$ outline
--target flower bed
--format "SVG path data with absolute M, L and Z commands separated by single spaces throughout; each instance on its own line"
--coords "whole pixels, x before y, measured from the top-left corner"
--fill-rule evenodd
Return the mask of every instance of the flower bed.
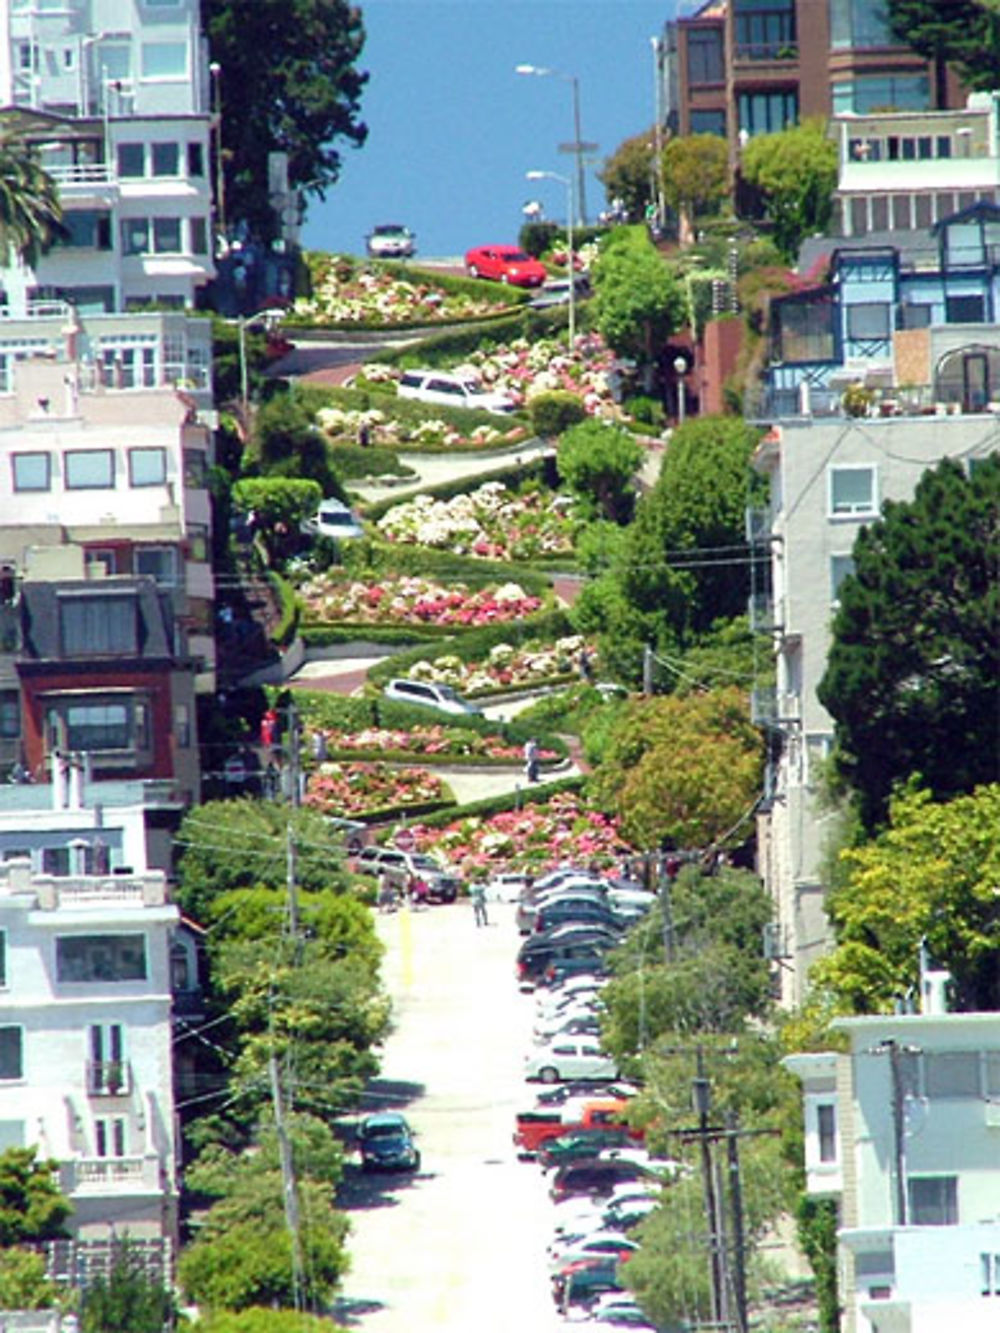
M 594 649 L 582 636 L 573 635 L 560 638 L 550 643 L 531 641 L 518 646 L 505 643 L 496 644 L 484 660 L 467 662 L 452 653 L 432 659 L 422 659 L 412 664 L 406 673 L 409 678 L 448 684 L 469 697 L 519 688 L 529 688 L 568 678 L 579 668 L 581 654 L 586 647 L 592 663 L 596 661 Z
M 598 417 L 620 419 L 623 414 L 612 393 L 612 374 L 615 358 L 597 333 L 578 334 L 571 350 L 558 338 L 540 338 L 534 341 L 518 338 L 503 346 L 470 353 L 462 366 L 453 368 L 474 373 L 489 390 L 504 392 L 519 406 L 530 404 L 531 399 L 539 394 L 558 390 L 571 392 L 581 398 L 587 412 Z M 372 362 L 364 367 L 365 378 L 400 377 L 403 371 Z
M 383 762 L 338 764 L 323 762 L 309 778 L 303 803 L 329 815 L 355 817 L 386 811 L 416 807 L 424 809 L 449 802 L 452 798 L 450 791 L 439 776 L 423 768 L 394 768 Z
M 386 268 L 359 264 L 344 256 L 332 256 L 328 264 L 318 266 L 313 276 L 312 297 L 296 299 L 292 316 L 320 324 L 360 323 L 388 325 L 422 323 L 429 324 L 481 317 L 509 309 L 510 300 L 499 300 L 489 291 L 471 293 L 447 291 L 423 277 L 404 278 Z
M 473 554 L 484 558 L 523 559 L 570 553 L 577 524 L 571 514 L 573 499 L 551 492 L 532 484 L 515 493 L 500 482 L 487 482 L 474 491 L 444 500 L 423 495 L 391 507 L 378 522 L 379 531 L 392 542 L 446 548 L 458 554 Z
M 463 432 L 449 422 L 436 418 L 418 418 L 410 420 L 392 416 L 377 408 L 360 409 L 329 406 L 318 409 L 315 422 L 333 447 L 356 443 L 365 429 L 370 446 L 382 448 L 406 448 L 413 450 L 432 448 L 471 448 L 496 449 L 515 445 L 526 438 L 528 432 L 523 425 L 501 427 L 490 424 L 480 424 Z
M 563 793 L 554 796 L 544 805 L 528 805 L 518 811 L 508 811 L 485 818 L 458 819 L 439 829 L 417 824 L 412 826 L 420 850 L 437 853 L 455 865 L 460 865 L 466 876 L 490 872 L 499 867 L 529 870 L 538 874 L 563 862 L 609 866 L 632 851 L 619 835 L 616 820 L 587 809 L 577 794 Z
M 353 731 L 343 729 L 319 728 L 331 758 L 354 755 L 377 758 L 425 759 L 439 763 L 463 762 L 490 765 L 522 764 L 522 745 L 506 742 L 498 735 L 484 735 L 464 728 L 435 724 L 405 728 L 370 727 Z M 542 763 L 553 763 L 561 757 L 554 749 L 540 749 Z
M 418 577 L 385 576 L 376 582 L 355 580 L 336 571 L 328 571 L 312 578 L 302 585 L 299 592 L 311 620 L 373 624 L 417 622 L 441 626 L 478 626 L 518 620 L 539 610 L 543 604 L 541 598 L 527 593 L 520 585 L 513 583 L 475 588 L 459 583 L 448 586 Z

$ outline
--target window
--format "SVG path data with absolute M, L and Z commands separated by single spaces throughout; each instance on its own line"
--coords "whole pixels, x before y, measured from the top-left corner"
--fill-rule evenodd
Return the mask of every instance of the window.
M 909 1224 L 917 1226 L 956 1225 L 958 1220 L 957 1176 L 932 1176 L 920 1177 L 912 1176 L 908 1178 L 909 1210 Z
M 837 115 L 848 114 L 866 115 L 876 111 L 926 110 L 930 108 L 930 81 L 926 74 L 879 75 L 856 76 L 853 80 L 834 82 L 832 86 L 833 113 Z
M 185 704 L 177 704 L 174 708 L 174 738 L 179 748 L 189 748 L 191 743 L 191 715 L 189 706 Z
M 795 0 L 734 0 L 736 53 L 738 57 L 749 59 L 771 59 L 793 56 L 796 52 Z
M 932 322 L 933 308 L 932 304 L 911 304 L 907 303 L 901 307 L 900 316 L 900 328 L 909 329 L 929 327 Z
M 829 0 L 829 18 L 832 49 L 861 49 L 897 45 L 888 29 L 884 6 L 873 4 L 871 0 Z
M 179 218 L 153 218 L 153 252 L 158 253 L 179 253 L 181 249 L 181 223 Z
M 722 110 L 691 110 L 690 115 L 690 129 L 692 134 L 712 134 L 722 137 L 726 137 L 726 113 Z
M 206 219 L 199 217 L 189 219 L 190 250 L 191 254 L 208 254 L 208 233 Z
M 13 488 L 15 492 L 49 491 L 51 483 L 51 464 L 50 455 L 45 452 L 12 454 Z
M 66 209 L 61 220 L 65 232 L 57 240 L 56 244 L 61 247 L 107 251 L 111 249 L 111 217 L 107 211 L 89 209 Z
M 838 1155 L 837 1151 L 836 1108 L 833 1103 L 822 1103 L 817 1106 L 817 1132 L 820 1163 L 827 1164 L 836 1162 Z
M 117 169 L 119 177 L 128 178 L 143 177 L 145 170 L 144 145 L 140 143 L 118 143 L 117 148 Z
M 0 1080 L 20 1080 L 23 1076 L 23 1029 L 19 1026 L 0 1026 Z
M 199 142 L 188 142 L 187 147 L 187 174 L 191 177 L 202 177 L 205 173 L 205 161 L 203 145 Z
M 924 1092 L 928 1099 L 959 1099 L 979 1098 L 980 1092 L 979 1051 L 959 1052 L 932 1052 L 924 1055 Z
M 128 709 L 124 703 L 109 704 L 84 704 L 68 705 L 64 714 L 68 748 L 75 751 L 123 750 L 129 747 L 129 720 Z
M 739 127 L 750 135 L 778 132 L 798 122 L 798 93 L 794 90 L 783 91 L 744 93 L 739 94 L 738 101 Z
M 123 1028 L 121 1023 L 90 1024 L 88 1038 L 89 1054 L 88 1087 L 91 1092 L 112 1094 L 119 1091 L 125 1091 L 125 1058 Z
M 126 219 L 121 223 L 122 237 L 122 248 L 125 255 L 143 254 L 149 251 L 149 220 L 145 218 Z
M 145 935 L 137 934 L 61 936 L 56 939 L 56 969 L 58 981 L 72 983 L 129 982 L 147 980 Z
M 1000 1254 L 990 1253 L 982 1253 L 980 1257 L 981 1291 L 982 1296 L 1000 1295 Z
M 0 1152 L 6 1151 L 9 1147 L 24 1147 L 26 1142 L 25 1131 L 25 1122 L 16 1120 L 1 1120 L 0 1125 Z
M 159 43 L 143 43 L 141 49 L 141 67 L 142 77 L 148 79 L 171 78 L 183 78 L 187 76 L 187 45 L 183 42 L 161 42 Z
M 870 302 L 847 306 L 847 337 L 853 340 L 880 340 L 888 338 L 890 329 L 890 307 L 888 303 Z
M 112 488 L 115 482 L 114 467 L 114 455 L 112 450 L 70 450 L 64 454 L 65 482 L 67 489 L 97 489 Z
M 876 510 L 875 489 L 875 468 L 868 466 L 831 468 L 829 476 L 830 514 L 836 516 L 874 514 Z
M 962 295 L 960 296 L 947 296 L 945 302 L 945 315 L 947 323 L 983 323 L 985 319 L 985 303 L 982 295 Z
M 113 548 L 87 548 L 84 553 L 84 559 L 85 571 L 88 578 L 106 577 L 119 572 L 118 559 L 118 552 Z
M 152 176 L 175 176 L 179 175 L 180 155 L 179 145 L 174 142 L 164 142 L 151 144 L 152 166 Z
M 207 480 L 207 457 L 204 450 L 186 448 L 183 452 L 183 464 L 184 484 L 186 488 L 196 489 L 205 487 Z
M 135 655 L 138 646 L 137 603 L 134 594 L 110 593 L 99 595 L 64 595 L 59 598 L 60 623 L 63 655 L 69 657 L 100 655 Z
M 0 691 L 0 738 L 10 740 L 19 738 L 21 734 L 20 717 L 20 699 L 17 690 Z
M 831 600 L 834 605 L 838 604 L 840 588 L 845 578 L 853 574 L 855 566 L 853 556 L 847 555 L 833 555 L 830 563 L 831 575 Z
M 161 485 L 166 481 L 166 450 L 159 446 L 128 449 L 128 461 L 131 487 L 141 487 Z
M 693 28 L 688 31 L 687 42 L 687 67 L 689 85 L 724 82 L 723 35 L 721 28 Z
M 177 582 L 177 561 L 175 548 L 168 546 L 159 547 L 146 546 L 134 548 L 134 570 L 136 574 L 153 578 L 158 587 L 174 587 Z
M 123 1117 L 102 1117 L 94 1120 L 95 1136 L 95 1155 L 102 1158 L 123 1158 L 126 1154 L 126 1125 Z

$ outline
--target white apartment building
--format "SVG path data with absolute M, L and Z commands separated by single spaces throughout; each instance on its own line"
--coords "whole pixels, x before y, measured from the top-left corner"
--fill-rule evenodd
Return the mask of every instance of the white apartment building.
M 784 1063 L 802 1080 L 806 1120 L 806 1161 L 809 1192 L 840 1200 L 839 1274 L 846 1333 L 938 1333 L 953 1326 L 967 1333 L 993 1333 L 1000 1319 L 1000 1013 L 925 1013 L 837 1020 L 850 1042 L 849 1054 L 822 1053 L 791 1056 Z
M 74 1204 L 69 1226 L 76 1240 L 106 1241 L 111 1234 L 172 1243 L 176 1240 L 176 1147 L 172 1080 L 170 942 L 179 914 L 168 902 L 164 874 L 53 877 L 33 875 L 28 861 L 10 861 L 0 867 L 0 1147 L 37 1145 L 39 1155 L 60 1162 L 60 1186 Z
M 908 500 L 924 472 L 947 456 L 970 463 L 1000 449 L 1000 418 L 992 414 L 942 417 L 791 419 L 771 428 L 758 448 L 753 466 L 770 481 L 770 508 L 753 516 L 752 532 L 760 542 L 769 578 L 768 591 L 753 597 L 752 620 L 774 634 L 776 688 L 754 692 L 754 719 L 769 730 L 776 745 L 768 801 L 758 820 L 759 870 L 775 902 L 777 928 L 775 935 L 782 1003 L 793 1006 L 801 1002 L 807 988 L 809 964 L 829 947 L 822 865 L 823 847 L 833 817 L 817 803 L 820 768 L 831 752 L 834 724 L 815 693 L 825 670 L 839 583 L 852 569 L 852 548 L 859 530 L 879 517 L 884 500 Z
M 923 230 L 980 200 L 1000 204 L 1000 92 L 971 93 L 964 108 L 939 111 L 909 111 L 834 115 L 829 130 L 836 140 L 839 154 L 838 183 L 834 198 L 834 233 L 846 236 Z
M 68 233 L 33 269 L 19 264 L 0 271 L 4 307 L 20 316 L 53 299 L 70 301 L 80 311 L 120 311 L 149 305 L 193 307 L 199 290 L 214 276 L 211 212 L 212 140 L 211 81 L 197 0 L 0 0 L 0 114 L 22 127 L 39 147 L 41 162 L 58 183 Z

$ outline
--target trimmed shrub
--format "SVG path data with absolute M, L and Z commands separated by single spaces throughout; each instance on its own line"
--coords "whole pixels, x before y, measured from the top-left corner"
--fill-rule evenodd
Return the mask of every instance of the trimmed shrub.
M 553 438 L 561 434 L 572 426 L 583 421 L 587 414 L 581 399 L 576 395 L 567 391 L 556 390 L 537 395 L 530 404 L 532 427 L 536 434 L 544 438 Z

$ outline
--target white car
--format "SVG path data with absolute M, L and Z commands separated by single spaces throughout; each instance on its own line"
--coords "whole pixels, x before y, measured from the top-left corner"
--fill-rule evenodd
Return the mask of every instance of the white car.
M 410 258 L 416 253 L 415 236 L 407 227 L 400 224 L 376 224 L 366 238 L 366 246 L 369 255 L 374 258 Z
M 349 507 L 341 501 L 334 499 L 326 499 L 321 502 L 316 514 L 302 523 L 302 530 L 308 535 L 329 537 L 338 540 L 359 538 L 364 536 L 364 530 L 359 519 Z
M 639 1243 L 626 1238 L 623 1233 L 611 1230 L 601 1230 L 575 1237 L 567 1237 L 565 1244 L 549 1246 L 549 1258 L 550 1270 L 554 1272 L 565 1264 L 605 1256 L 617 1256 L 627 1251 L 633 1253 L 639 1249 Z
M 488 391 L 471 373 L 442 371 L 426 369 L 404 371 L 397 387 L 399 397 L 442 406 L 459 407 L 496 413 L 509 413 L 515 411 L 516 403 L 505 394 Z
M 525 1059 L 525 1079 L 550 1083 L 579 1078 L 612 1079 L 617 1077 L 617 1063 L 602 1052 L 596 1038 L 569 1038 L 543 1046 L 529 1054 Z
M 488 882 L 486 886 L 486 896 L 488 900 L 493 901 L 511 903 L 517 901 L 529 878 L 525 873 L 513 872 L 495 874 Z
M 482 711 L 479 707 L 468 702 L 456 693 L 453 688 L 445 684 L 407 679 L 392 679 L 387 683 L 384 693 L 386 699 L 431 708 L 444 713 L 455 715 L 481 715 Z

